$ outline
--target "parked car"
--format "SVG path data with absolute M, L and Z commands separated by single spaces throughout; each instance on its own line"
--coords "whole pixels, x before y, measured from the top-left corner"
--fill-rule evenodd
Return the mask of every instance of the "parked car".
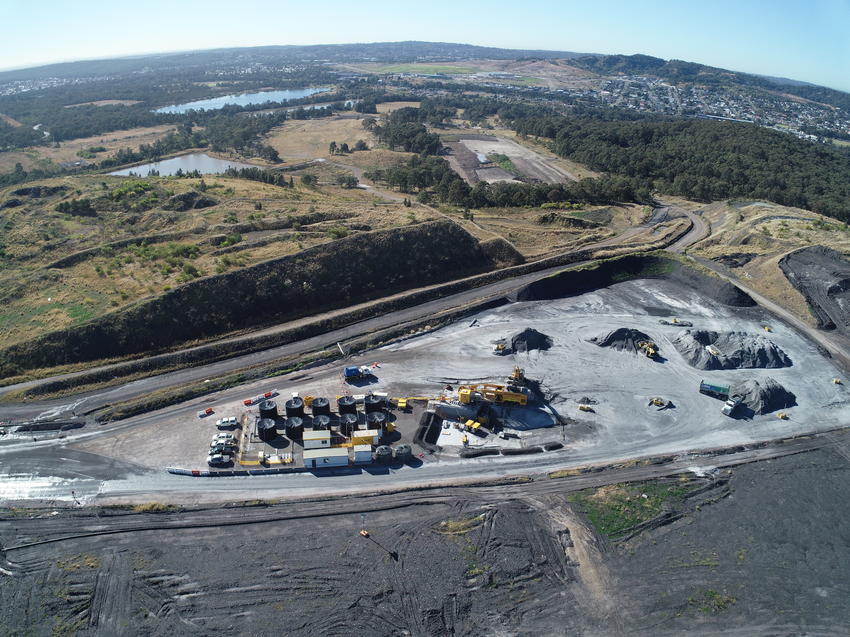
M 231 461 L 231 455 L 216 453 L 218 454 L 212 454 L 208 456 L 208 464 L 211 466 L 228 465 Z
M 235 455 L 237 451 L 236 445 L 219 443 L 210 446 L 209 455 L 220 454 Z
M 237 417 L 225 417 L 227 418 L 222 418 L 216 421 L 216 426 L 220 428 L 224 428 L 233 427 L 237 426 L 238 422 Z
M 229 442 L 235 443 L 236 437 L 231 433 L 220 433 L 215 435 L 212 439 L 212 444 L 224 443 Z
M 215 413 L 213 409 L 214 408 L 209 407 L 205 409 L 198 412 L 197 411 L 197 416 L 200 418 L 204 418 L 211 415 Z

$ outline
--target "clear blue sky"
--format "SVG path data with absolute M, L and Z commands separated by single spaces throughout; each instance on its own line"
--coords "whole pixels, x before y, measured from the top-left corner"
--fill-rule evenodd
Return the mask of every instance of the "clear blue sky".
M 203 0 L 0 0 L 4 29 L 0 44 L 0 68 L 24 67 L 50 62 L 164 51 L 241 46 L 419 40 L 454 42 L 513 48 L 533 48 L 605 53 L 640 53 L 687 60 L 747 72 L 784 76 L 850 91 L 850 0 L 722 0 L 705 2 L 633 0 L 521 0 L 480 2 L 476 0 L 318 0 Z

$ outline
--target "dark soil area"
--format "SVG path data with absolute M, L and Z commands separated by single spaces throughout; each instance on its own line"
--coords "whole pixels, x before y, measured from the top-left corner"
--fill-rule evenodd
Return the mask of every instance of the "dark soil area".
M 705 330 L 683 330 L 672 341 L 674 346 L 690 365 L 698 369 L 707 370 L 765 368 L 779 368 L 792 366 L 792 362 L 783 350 L 763 335 L 753 335 L 742 332 L 729 332 L 721 333 Z M 718 354 L 713 353 L 705 348 L 710 345 Z
M 811 246 L 793 252 L 780 259 L 779 266 L 791 284 L 804 295 L 817 322 L 818 327 L 825 329 L 834 329 L 846 335 L 850 335 L 850 262 L 843 254 L 823 246 Z
M 643 635 L 722 634 L 753 635 L 843 635 L 850 629 L 850 517 L 845 513 L 850 492 L 850 466 L 845 449 L 828 449 L 741 466 L 731 471 L 730 495 L 712 503 L 705 502 L 676 522 L 651 530 L 617 546 L 608 562 L 612 578 L 617 581 L 614 601 L 632 618 L 631 633 Z
M 695 291 L 719 303 L 734 307 L 751 307 L 756 305 L 755 301 L 743 291 L 725 280 L 693 269 L 674 259 L 651 253 L 608 259 L 590 267 L 564 271 L 534 282 L 519 289 L 515 294 L 515 299 L 519 301 L 549 300 L 574 296 L 619 282 L 640 278 L 653 278 L 671 280 Z
M 628 328 L 620 328 L 613 331 L 590 338 L 588 341 L 602 347 L 608 347 L 620 351 L 625 351 L 633 353 L 639 353 L 640 349 L 638 343 L 652 340 L 648 335 L 636 329 Z

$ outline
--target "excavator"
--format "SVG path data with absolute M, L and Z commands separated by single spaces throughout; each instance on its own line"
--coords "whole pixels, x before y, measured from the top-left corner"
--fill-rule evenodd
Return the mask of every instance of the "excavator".
M 658 357 L 658 348 L 656 344 L 652 341 L 640 341 L 637 345 L 648 358 L 655 359 Z

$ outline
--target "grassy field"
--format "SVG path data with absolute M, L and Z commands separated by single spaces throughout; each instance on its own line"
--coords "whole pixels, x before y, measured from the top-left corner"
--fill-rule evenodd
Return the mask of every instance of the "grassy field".
M 296 175 L 294 189 L 280 188 L 256 182 L 210 176 L 205 181 L 206 193 L 218 203 L 205 209 L 176 212 L 161 208 L 170 196 L 200 188 L 198 179 L 148 178 L 143 180 L 96 175 L 47 180 L 39 184 L 68 186 L 66 193 L 40 199 L 24 198 L 24 205 L 4 211 L 0 239 L 4 254 L 0 276 L 0 347 L 52 330 L 80 323 L 143 298 L 154 296 L 193 278 L 229 271 L 288 254 L 362 230 L 390 228 L 436 217 L 425 208 L 409 209 L 364 190 L 342 188 L 333 184 L 335 173 L 323 168 L 313 172 L 321 179 L 318 188 L 304 188 Z M 96 217 L 75 216 L 55 210 L 58 202 L 75 198 L 113 197 L 120 191 L 134 192 L 132 186 L 143 183 L 145 191 L 127 195 L 111 210 L 99 210 Z M 50 270 L 43 266 L 71 253 L 128 238 L 139 240 L 126 247 L 104 249 L 74 265 Z M 172 241 L 146 244 L 145 237 L 167 232 L 185 235 Z M 296 220 L 322 214 L 333 218 L 303 224 Z M 0 202 L 9 199 L 10 188 L 0 192 Z M 282 222 L 290 228 L 267 228 Z M 252 228 L 239 228 L 236 224 L 251 224 Z
M 171 125 L 152 126 L 112 132 L 90 137 L 60 142 L 59 148 L 37 146 L 18 151 L 0 153 L 0 173 L 14 171 L 16 161 L 22 163 L 24 169 L 63 162 L 79 160 L 78 152 L 96 146 L 103 146 L 107 150 L 96 154 L 97 161 L 106 158 L 122 147 L 136 149 L 142 144 L 150 144 L 162 138 L 175 128 Z
M 75 104 L 66 105 L 64 108 L 71 108 L 90 105 L 94 106 L 119 105 L 132 105 L 140 103 L 140 101 L 136 100 L 104 99 L 106 100 L 100 100 Z
M 351 148 L 359 140 L 364 140 L 371 148 L 373 141 L 371 133 L 363 128 L 361 118 L 333 117 L 314 120 L 289 120 L 279 127 L 275 128 L 267 138 L 267 142 L 277 150 L 284 161 L 293 161 L 329 157 L 329 145 L 333 140 L 339 145 L 346 142 Z
M 411 107 L 418 108 L 421 103 L 417 101 L 398 101 L 396 102 L 386 102 L 378 104 L 376 108 L 379 114 L 384 114 L 406 107 Z

